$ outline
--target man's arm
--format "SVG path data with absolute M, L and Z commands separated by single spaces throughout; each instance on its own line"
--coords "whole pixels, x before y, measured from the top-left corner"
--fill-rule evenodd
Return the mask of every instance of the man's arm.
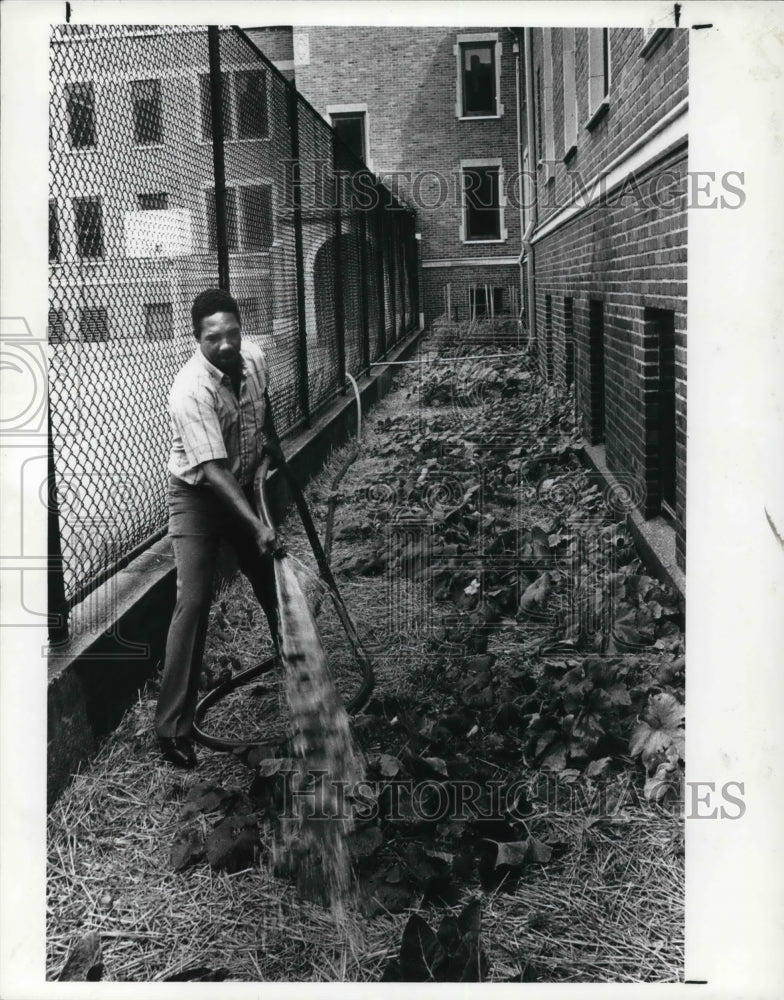
M 224 459 L 205 461 L 201 466 L 207 481 L 223 505 L 238 522 L 242 524 L 253 538 L 261 554 L 268 554 L 275 550 L 277 542 L 276 535 L 273 529 L 267 527 L 254 512 L 235 476 L 230 472 Z

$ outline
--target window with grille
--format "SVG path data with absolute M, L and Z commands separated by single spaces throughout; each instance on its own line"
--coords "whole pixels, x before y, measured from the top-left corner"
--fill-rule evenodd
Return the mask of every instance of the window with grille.
M 159 303 L 148 303 L 144 304 L 145 326 L 145 333 L 146 339 L 152 341 L 174 339 L 173 309 L 171 302 L 161 302 Z
M 59 220 L 56 202 L 50 200 L 49 205 L 48 239 L 49 247 L 49 262 L 56 262 L 60 260 L 60 251 Z
M 223 140 L 252 139 L 268 138 L 268 106 L 266 73 L 260 69 L 225 71 L 221 73 L 223 116 Z M 209 73 L 200 74 L 199 80 L 202 140 L 212 141 L 212 105 Z
M 104 241 L 101 197 L 84 197 L 73 199 L 77 238 L 78 255 L 83 258 L 102 258 L 104 254 Z
M 108 342 L 109 336 L 108 314 L 105 306 L 85 307 L 80 310 L 80 333 L 82 341 L 86 343 Z
M 65 89 L 69 139 L 72 147 L 77 148 L 89 148 L 96 145 L 96 129 L 94 87 L 92 82 L 74 82 L 66 85 Z
M 464 212 L 465 222 L 465 241 L 473 241 L 498 240 L 502 238 L 502 228 L 499 175 L 500 167 L 495 165 L 463 167 Z
M 460 48 L 460 56 L 462 103 L 462 117 L 497 115 L 497 107 L 495 49 L 495 42 L 478 42 L 476 43 L 461 43 Z
M 151 192 L 147 193 L 137 193 L 137 206 L 139 210 L 166 210 L 169 206 L 169 197 L 167 192 Z
M 162 100 L 160 79 L 132 80 L 131 87 L 133 112 L 134 138 L 137 145 L 151 145 L 163 143 Z

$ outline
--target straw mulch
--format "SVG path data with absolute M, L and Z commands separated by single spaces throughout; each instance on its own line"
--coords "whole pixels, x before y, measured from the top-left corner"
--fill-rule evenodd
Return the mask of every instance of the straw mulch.
M 216 873 L 204 862 L 175 875 L 168 858 L 185 794 L 195 782 L 206 781 L 247 791 L 252 773 L 235 756 L 201 750 L 197 772 L 177 773 L 159 759 L 151 731 L 156 689 L 151 684 L 89 765 L 76 777 L 51 811 L 48 828 L 47 973 L 57 977 L 74 937 L 94 929 L 101 934 L 104 981 L 158 982 L 196 965 L 226 970 L 226 978 L 237 981 L 378 981 L 388 960 L 397 954 L 402 930 L 410 912 L 366 917 L 353 905 L 339 924 L 327 909 L 301 899 L 292 883 L 271 873 L 272 836 L 262 823 L 260 862 L 234 874 Z M 550 982 L 672 982 L 682 980 L 684 891 L 682 822 L 676 815 L 629 807 L 613 821 L 592 824 L 586 811 L 544 817 L 537 831 L 566 845 L 561 858 L 529 870 L 513 891 L 482 891 L 474 880 L 463 886 L 461 904 L 477 894 L 482 898 L 482 943 L 490 962 L 489 981 L 509 981 L 523 973 Z M 429 689 L 428 630 L 389 628 L 389 579 L 385 574 L 342 580 L 341 590 L 361 637 L 375 657 L 377 694 L 412 695 Z M 281 678 L 272 672 L 209 711 L 205 725 L 214 734 L 266 740 L 287 731 Z M 220 599 L 214 608 L 207 659 L 217 667 L 221 656 L 232 655 L 244 669 L 264 657 L 268 635 L 245 578 L 237 578 L 221 597 L 229 608 L 250 607 L 249 628 L 219 626 Z M 356 683 L 348 643 L 327 600 L 318 620 L 342 692 L 349 695 Z M 338 453 L 307 490 L 321 532 L 329 484 L 342 456 Z M 315 565 L 295 516 L 282 527 L 289 549 L 311 567 Z M 400 388 L 379 405 L 372 417 L 400 413 L 410 407 L 403 375 Z M 346 478 L 361 483 L 364 464 L 384 434 L 368 428 L 363 453 Z M 337 532 L 333 564 L 362 544 Z M 417 583 L 395 581 L 395 587 L 409 588 L 412 606 L 423 607 Z M 428 904 L 419 911 L 435 927 L 444 911 Z M 365 740 L 364 751 L 385 750 Z M 201 817 L 206 831 L 217 816 Z

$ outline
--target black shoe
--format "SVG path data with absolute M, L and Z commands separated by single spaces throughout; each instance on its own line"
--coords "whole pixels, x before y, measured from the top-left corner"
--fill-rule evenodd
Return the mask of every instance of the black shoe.
M 185 768 L 192 768 L 196 766 L 197 760 L 192 740 L 187 737 L 159 737 L 158 741 L 161 752 L 165 759 L 175 766 Z

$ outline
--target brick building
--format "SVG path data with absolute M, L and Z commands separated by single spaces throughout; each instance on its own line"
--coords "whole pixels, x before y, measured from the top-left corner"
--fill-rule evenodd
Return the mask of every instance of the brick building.
M 587 452 L 634 507 L 643 533 L 655 541 L 657 557 L 677 575 L 685 566 L 685 370 L 687 225 L 686 221 L 688 54 L 686 30 L 625 28 L 302 27 L 247 30 L 250 36 L 295 81 L 297 88 L 381 177 L 400 172 L 399 189 L 416 207 L 421 235 L 421 308 L 426 326 L 448 309 L 456 320 L 489 311 L 519 312 L 545 377 L 573 387 Z
M 294 29 L 246 29 L 248 34 L 314 107 L 363 158 L 368 167 L 417 209 L 420 238 L 422 322 L 429 324 L 449 306 L 453 318 L 466 319 L 470 313 L 519 312 L 520 210 L 514 191 L 517 184 L 519 146 L 515 38 L 510 28 L 298 26 Z
M 546 377 L 575 386 L 578 413 L 589 454 L 630 491 L 651 535 L 662 539 L 665 560 L 673 561 L 673 541 L 681 570 L 685 564 L 687 160 L 688 35 L 684 29 L 527 29 L 518 33 L 525 66 L 523 160 L 530 168 L 533 196 L 526 212 L 523 250 L 528 324 Z

